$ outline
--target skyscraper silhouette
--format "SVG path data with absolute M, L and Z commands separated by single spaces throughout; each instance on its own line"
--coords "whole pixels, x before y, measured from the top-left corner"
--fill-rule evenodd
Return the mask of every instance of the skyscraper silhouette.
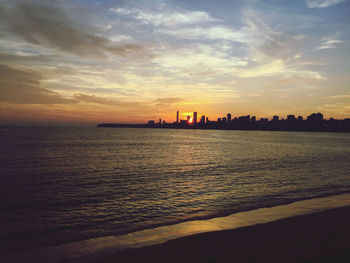
M 232 117 L 230 113 L 228 113 L 227 116 L 227 124 L 230 125 L 231 123 L 231 119 Z

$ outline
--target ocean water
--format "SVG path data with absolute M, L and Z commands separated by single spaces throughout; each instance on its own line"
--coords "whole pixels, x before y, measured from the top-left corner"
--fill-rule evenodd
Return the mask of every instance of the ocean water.
M 192 130 L 112 128 L 0 127 L 0 253 L 7 253 L 44 246 L 61 244 L 90 238 L 130 233 L 138 230 L 195 219 L 216 217 L 257 208 L 274 206 L 300 200 L 346 192 L 350 192 L 350 133 L 282 132 L 258 131 Z

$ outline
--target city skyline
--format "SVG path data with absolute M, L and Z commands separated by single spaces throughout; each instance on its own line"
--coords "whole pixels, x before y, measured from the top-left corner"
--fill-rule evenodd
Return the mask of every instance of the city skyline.
M 102 122 L 141 123 L 158 118 L 173 120 L 173 111 L 190 112 L 195 108 L 200 116 L 204 111 L 211 120 L 219 113 L 233 112 L 240 117 L 252 113 L 258 117 L 286 116 L 295 112 L 304 116 L 321 111 L 326 118 L 344 119 L 350 116 L 350 49 L 350 0 L 304 0 L 292 1 L 254 0 L 242 1 L 164 0 L 136 1 L 84 0 L 71 1 L 65 0 L 44 1 L 36 0 L 1 0 L 0 8 L 0 123 L 5 124 L 32 124 L 52 123 L 93 124 Z
M 176 110 L 176 121 L 170 123 L 160 117 L 158 121 L 150 120 L 146 123 L 131 124 L 125 123 L 101 123 L 97 125 L 97 127 L 110 128 L 157 128 L 180 129 L 205 129 L 228 130 L 259 130 L 282 131 L 307 131 L 330 132 L 350 132 L 350 118 L 342 119 L 335 119 L 333 118 L 325 119 L 323 114 L 319 112 L 310 114 L 305 118 L 300 115 L 289 114 L 286 118 L 281 118 L 277 115 L 274 115 L 271 119 L 265 118 L 258 118 L 255 116 L 248 115 L 244 116 L 234 116 L 230 113 L 227 113 L 226 116 L 220 116 L 213 120 L 209 119 L 207 116 L 203 115 L 198 119 L 198 113 L 194 111 L 191 116 L 188 112 L 185 119 L 179 119 L 180 112 Z
M 177 110 L 176 112 L 176 116 L 174 117 L 175 121 L 169 120 L 168 120 L 168 123 L 179 123 L 182 121 L 188 121 L 190 118 L 190 123 L 195 123 L 200 122 L 198 121 L 204 117 L 204 118 L 207 122 L 210 118 L 210 121 L 217 121 L 218 119 L 222 119 L 224 118 L 228 120 L 228 121 L 236 119 L 242 117 L 249 116 L 254 118 L 258 120 L 261 119 L 275 120 L 277 116 L 277 120 L 282 120 L 290 118 L 293 116 L 297 119 L 301 119 L 304 120 L 308 117 L 314 114 L 321 114 L 323 119 L 324 114 L 320 113 L 321 112 L 316 113 L 312 113 L 305 116 L 304 114 L 304 116 L 300 114 L 293 114 L 291 113 L 284 116 L 280 116 L 276 114 L 270 117 L 271 116 L 257 116 L 253 114 L 249 114 L 241 116 L 231 114 L 230 112 L 225 115 L 218 115 L 212 119 L 205 115 L 205 113 L 200 114 L 196 111 L 191 112 L 187 112 L 181 113 L 181 111 Z M 167 122 L 167 120 L 166 119 L 158 118 L 158 120 L 165 121 Z M 338 119 L 331 116 L 327 119 Z M 343 118 L 346 119 L 350 119 L 350 118 Z M 339 119 L 337 120 L 341 120 L 343 119 Z M 183 118 L 179 117 L 182 116 Z M 196 119 L 197 121 L 194 120 Z

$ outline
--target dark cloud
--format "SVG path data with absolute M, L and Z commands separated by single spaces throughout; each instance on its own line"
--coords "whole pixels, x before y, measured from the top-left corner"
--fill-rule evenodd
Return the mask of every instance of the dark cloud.
M 83 102 L 93 103 L 107 105 L 116 105 L 117 103 L 115 101 L 109 100 L 105 98 L 93 95 L 79 94 L 75 94 L 74 97 L 77 100 Z
M 135 101 L 125 101 L 117 99 L 108 99 L 106 98 L 93 95 L 81 94 L 75 94 L 74 97 L 77 101 L 104 105 L 109 105 L 114 106 L 117 108 L 125 108 L 129 109 L 136 108 L 143 110 L 148 110 L 149 108 L 148 106 L 142 103 Z
M 0 64 L 0 102 L 16 104 L 71 104 L 81 102 L 112 106 L 130 108 L 139 107 L 147 110 L 147 106 L 138 102 L 125 101 L 116 99 L 111 99 L 82 93 L 76 94 L 71 98 L 64 98 L 56 92 L 41 86 L 41 81 L 43 80 L 43 76 L 37 72 L 10 67 L 6 65 Z M 71 86 L 66 88 L 76 90 L 76 88 Z
M 0 17 L 4 16 L 5 10 L 5 9 L 0 3 Z
M 93 29 L 84 27 L 71 18 L 63 8 L 54 2 L 50 1 L 38 3 L 32 1 L 28 3 L 21 3 L 6 7 L 0 5 L 0 10 L 1 18 L 7 26 L 9 31 L 24 39 L 30 43 L 71 53 L 76 55 L 104 57 L 106 52 L 123 55 L 131 51 L 141 50 L 139 46 L 132 44 L 117 44 L 105 38 L 92 33 Z
M 75 100 L 67 99 L 61 96 L 57 93 L 47 89 L 41 87 L 40 84 L 42 77 L 41 75 L 35 72 L 26 71 L 26 70 L 12 68 L 5 65 L 0 65 L 0 102 L 14 103 L 21 104 L 61 104 L 72 103 L 76 102 Z
M 1 63 L 8 65 L 8 66 L 21 64 L 19 65 L 33 66 L 33 64 L 39 65 L 42 64 L 49 65 L 47 64 L 52 64 L 59 59 L 58 56 L 52 55 L 29 55 L 23 56 L 25 55 L 8 54 L 0 51 L 0 59 Z

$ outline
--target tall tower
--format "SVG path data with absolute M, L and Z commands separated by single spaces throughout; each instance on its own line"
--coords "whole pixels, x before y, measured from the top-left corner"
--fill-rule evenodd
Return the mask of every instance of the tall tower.
M 197 124 L 197 112 L 194 112 L 193 115 L 193 123 L 196 124 Z
M 176 123 L 179 123 L 179 111 L 177 111 Z

